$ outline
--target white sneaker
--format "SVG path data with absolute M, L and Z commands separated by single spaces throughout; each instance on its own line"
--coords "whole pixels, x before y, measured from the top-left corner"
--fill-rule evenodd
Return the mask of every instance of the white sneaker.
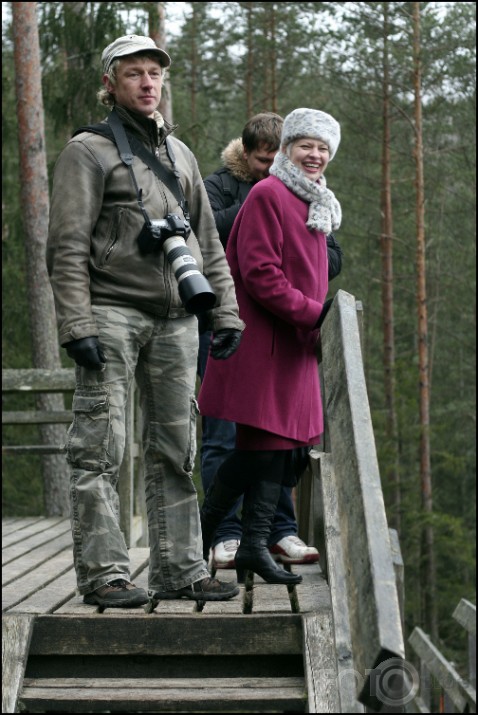
M 218 569 L 231 569 L 235 568 L 235 558 L 236 552 L 240 544 L 240 540 L 235 539 L 220 542 L 212 549 L 212 566 Z
M 303 564 L 316 563 L 319 559 L 319 553 L 317 549 L 308 546 L 298 537 L 294 535 L 290 535 L 283 538 L 269 549 L 275 560 L 283 563 L 294 564 Z

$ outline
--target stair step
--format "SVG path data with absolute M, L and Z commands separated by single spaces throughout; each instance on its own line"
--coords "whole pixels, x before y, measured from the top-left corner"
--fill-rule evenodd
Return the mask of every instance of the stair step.
M 193 656 L 206 655 L 293 655 L 302 653 L 302 626 L 301 617 L 295 614 L 234 615 L 223 615 L 205 616 L 201 614 L 176 616 L 146 615 L 110 614 L 100 618 L 94 616 L 44 615 L 36 617 L 30 647 L 30 655 L 77 655 L 92 656 L 123 655 L 127 656 L 144 655 L 159 656 L 188 654 Z
M 268 677 L 264 678 L 111 678 L 104 679 L 80 678 L 25 678 L 19 702 L 20 707 L 30 712 L 98 712 L 108 710 L 112 712 L 253 712 L 305 712 L 306 700 L 304 679 L 300 677 Z

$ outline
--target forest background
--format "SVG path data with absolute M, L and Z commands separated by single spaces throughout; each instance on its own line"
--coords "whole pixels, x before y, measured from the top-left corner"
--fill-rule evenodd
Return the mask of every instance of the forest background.
M 362 302 L 364 310 L 363 351 L 368 389 L 389 524 L 398 529 L 405 569 L 405 616 L 407 632 L 418 624 L 433 634 L 448 657 L 464 670 L 465 637 L 450 616 L 461 597 L 475 602 L 475 498 L 476 212 L 475 129 L 476 5 L 468 2 L 293 2 L 164 2 L 46 2 L 13 4 L 36 5 L 40 50 L 41 83 L 46 144 L 46 167 L 49 181 L 59 152 L 76 127 L 102 119 L 105 112 L 95 99 L 101 76 L 100 53 L 109 42 L 127 32 L 151 35 L 173 58 L 161 111 L 178 126 L 175 134 L 194 151 L 204 178 L 221 165 L 220 153 L 253 113 L 269 110 L 284 115 L 302 105 L 330 112 L 342 125 L 342 141 L 336 157 L 327 170 L 327 181 L 342 204 L 343 223 L 337 237 L 344 251 L 343 273 L 330 286 L 331 297 L 341 287 Z M 22 174 L 19 170 L 18 69 L 15 65 L 10 2 L 2 25 L 3 147 L 2 241 L 3 257 L 3 368 L 37 367 L 34 317 L 28 249 L 37 236 L 24 220 L 31 207 L 22 190 Z M 39 458 L 4 458 L 3 515 L 33 515 L 48 512 Z M 71 368 L 72 363 L 56 344 L 50 360 Z M 429 583 L 429 553 L 422 543 L 432 537 L 433 581 Z M 24 441 L 11 427 L 3 431 L 9 442 Z

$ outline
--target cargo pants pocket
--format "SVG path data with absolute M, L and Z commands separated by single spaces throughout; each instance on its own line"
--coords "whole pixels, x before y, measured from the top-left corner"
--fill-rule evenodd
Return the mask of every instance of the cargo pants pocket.
M 109 396 L 107 390 L 103 388 L 94 388 L 90 390 L 77 389 L 73 398 L 72 408 L 74 415 L 72 424 L 69 429 L 66 443 L 67 461 L 74 467 L 91 471 L 102 471 L 111 466 L 112 444 L 113 437 L 111 423 Z

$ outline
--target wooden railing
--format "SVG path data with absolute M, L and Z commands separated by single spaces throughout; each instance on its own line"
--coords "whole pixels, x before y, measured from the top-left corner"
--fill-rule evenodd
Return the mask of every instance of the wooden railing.
M 417 680 L 418 687 L 416 696 L 410 704 L 411 708 L 407 712 L 429 713 L 438 711 L 432 707 L 438 703 L 439 712 L 450 713 L 476 712 L 476 606 L 465 599 L 461 599 L 453 614 L 453 618 L 467 631 L 468 641 L 468 679 L 462 678 L 455 668 L 453 663 L 448 661 L 421 628 L 416 627 L 409 637 L 408 642 L 419 660 L 419 676 Z M 433 693 L 431 683 L 432 677 L 438 685 L 438 693 Z
M 120 524 L 128 546 L 144 545 L 146 529 L 143 509 L 134 505 L 142 504 L 142 492 L 141 488 L 142 474 L 139 465 L 139 454 L 138 445 L 135 439 L 138 429 L 137 409 L 135 409 L 135 396 L 132 388 L 126 408 L 126 435 L 125 452 L 118 483 L 118 489 L 120 500 Z M 75 386 L 75 369 L 60 368 L 51 370 L 39 369 L 7 369 L 2 371 L 2 394 L 30 395 L 34 393 L 72 393 Z M 70 410 L 39 411 L 29 410 L 2 411 L 2 425 L 14 425 L 67 424 L 72 422 L 73 414 Z M 2 445 L 2 455 L 26 454 L 65 454 L 65 444 L 21 444 L 19 445 Z M 65 458 L 65 480 L 68 468 Z
M 386 517 L 362 359 L 358 306 L 355 297 L 339 289 L 322 328 L 319 356 L 323 387 L 323 398 L 326 428 L 323 451 L 311 452 L 310 467 L 299 483 L 297 502 L 301 537 L 319 547 L 331 591 L 339 675 L 340 712 L 363 712 L 362 704 L 371 709 L 379 711 L 383 709 L 381 678 L 386 668 L 392 667 L 400 683 L 406 674 L 403 669 L 405 653 L 402 626 L 403 592 L 403 567 L 396 532 L 389 530 Z

